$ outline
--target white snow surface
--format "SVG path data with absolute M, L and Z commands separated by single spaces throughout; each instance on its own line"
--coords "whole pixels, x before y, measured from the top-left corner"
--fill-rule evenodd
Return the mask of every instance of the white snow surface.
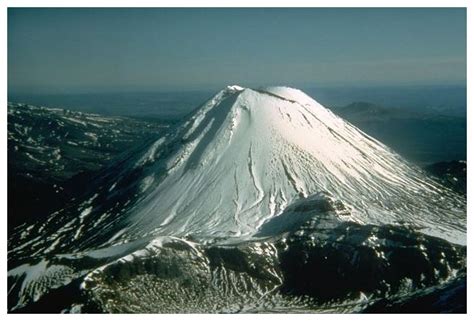
M 171 132 L 141 149 L 114 168 L 110 180 L 96 182 L 105 186 L 81 205 L 67 217 L 59 211 L 50 215 L 47 221 L 20 233 L 21 244 L 12 251 L 17 255 L 23 255 L 30 250 L 35 254 L 76 249 L 81 251 L 121 244 L 141 239 L 166 236 L 180 238 L 189 237 L 199 242 L 238 242 L 258 236 L 264 225 L 284 212 L 286 218 L 294 203 L 312 199 L 315 194 L 329 195 L 332 200 L 341 202 L 351 214 L 338 215 L 336 210 L 335 221 L 352 221 L 364 224 L 402 224 L 417 228 L 422 232 L 459 244 L 466 244 L 466 200 L 430 179 L 418 168 L 408 163 L 390 149 L 342 119 L 299 90 L 285 87 L 269 87 L 255 90 L 234 85 L 224 89 L 206 102 Z M 269 226 L 286 220 L 276 219 Z
M 301 91 L 285 87 L 272 87 L 256 90 L 229 85 L 213 97 L 184 122 L 173 135 L 157 141 L 143 157 L 146 161 L 145 175 L 149 176 L 165 168 L 166 174 L 152 186 L 147 186 L 148 194 L 133 207 L 128 218 L 127 231 L 122 237 L 152 234 L 182 236 L 190 234 L 197 237 L 252 237 L 265 222 L 281 213 L 287 205 L 299 198 L 323 191 L 328 192 L 352 209 L 352 215 L 345 219 L 363 223 L 382 224 L 404 222 L 419 226 L 428 234 L 439 236 L 457 243 L 465 243 L 465 204 L 428 178 L 418 169 L 412 166 L 384 145 L 337 116 Z M 162 154 L 159 149 L 174 146 L 172 153 Z

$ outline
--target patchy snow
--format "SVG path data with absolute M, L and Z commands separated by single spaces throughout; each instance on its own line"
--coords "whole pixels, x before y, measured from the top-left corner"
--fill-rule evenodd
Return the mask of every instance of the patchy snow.
M 76 123 L 81 125 L 85 127 L 87 127 L 87 123 L 83 121 L 79 120 L 75 118 L 69 117 L 65 117 L 63 116 L 62 118 L 68 121 Z
M 98 141 L 98 137 L 96 133 L 86 132 L 85 131 L 85 135 L 89 137 L 93 142 L 97 142 Z
M 146 176 L 142 181 L 140 186 L 141 192 L 144 192 L 153 184 L 154 180 L 154 176 Z
M 136 164 L 135 167 L 139 167 L 149 163 L 152 163 L 155 159 L 155 157 L 160 148 L 166 140 L 165 141 L 165 137 L 163 137 L 154 142 L 153 144 L 149 149 L 140 159 Z

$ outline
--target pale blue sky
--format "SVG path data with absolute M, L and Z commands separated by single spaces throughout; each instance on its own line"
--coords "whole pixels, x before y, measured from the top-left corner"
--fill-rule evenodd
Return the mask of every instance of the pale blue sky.
M 200 89 L 218 88 L 233 83 L 249 86 L 285 84 L 295 86 L 343 86 L 433 84 L 466 84 L 466 9 L 447 8 L 443 9 L 321 9 L 109 9 L 23 9 L 9 8 L 8 15 L 8 83 L 10 92 L 77 92 L 86 91 Z

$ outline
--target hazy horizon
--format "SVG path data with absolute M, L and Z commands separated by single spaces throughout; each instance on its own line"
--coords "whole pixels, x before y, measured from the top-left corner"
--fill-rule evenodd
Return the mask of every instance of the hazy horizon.
M 43 8 L 8 8 L 8 93 L 53 94 L 125 91 L 129 92 L 146 91 L 203 90 L 217 90 L 226 85 L 236 83 L 244 86 L 287 85 L 295 87 L 434 86 L 466 86 L 466 10 L 462 8 L 418 8 L 414 9 L 372 8 L 345 9 L 323 8 L 255 8 L 249 9 L 121 8 L 94 9 L 84 8 L 59 9 Z

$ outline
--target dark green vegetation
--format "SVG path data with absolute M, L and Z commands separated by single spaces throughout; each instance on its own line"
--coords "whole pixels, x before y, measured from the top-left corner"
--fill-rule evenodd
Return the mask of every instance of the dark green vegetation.
M 61 109 L 54 109 L 21 104 L 8 104 L 8 197 L 9 229 L 27 221 L 33 221 L 45 216 L 55 210 L 66 206 L 71 199 L 79 195 L 87 189 L 87 184 L 94 175 L 114 158 L 133 147 L 155 138 L 163 132 L 168 126 L 164 121 L 122 117 L 105 116 Z

